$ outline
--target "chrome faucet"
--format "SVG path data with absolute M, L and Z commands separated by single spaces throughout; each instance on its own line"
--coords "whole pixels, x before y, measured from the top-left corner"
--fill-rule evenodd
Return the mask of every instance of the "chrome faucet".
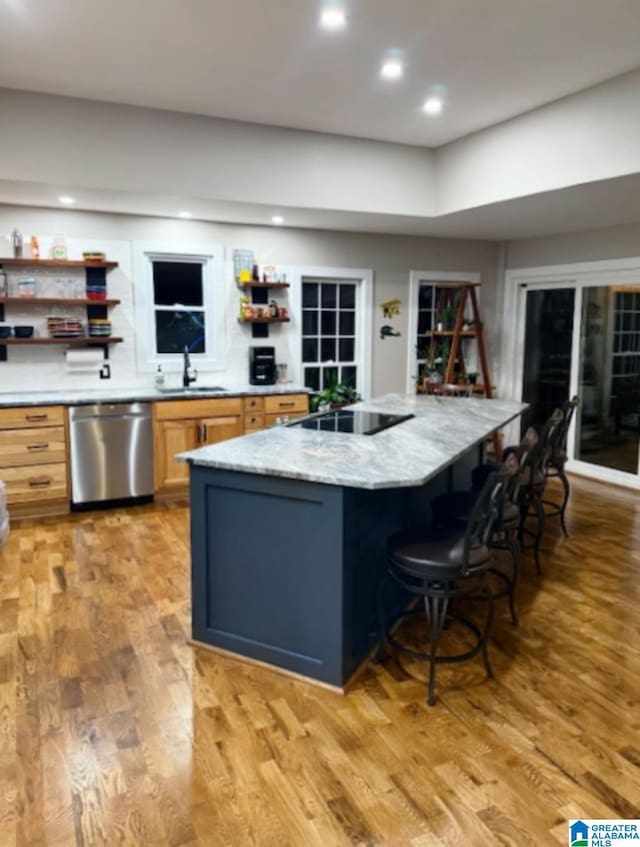
M 183 387 L 188 389 L 189 385 L 197 380 L 197 370 L 191 369 L 191 365 L 188 348 L 185 345 L 183 353 L 184 360 L 183 377 Z

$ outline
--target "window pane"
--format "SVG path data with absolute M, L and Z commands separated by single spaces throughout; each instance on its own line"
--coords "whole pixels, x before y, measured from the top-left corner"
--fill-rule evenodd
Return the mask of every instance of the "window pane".
M 155 305 L 166 305 L 170 306 L 177 304 L 188 306 L 203 306 L 202 264 L 193 262 L 163 261 L 153 261 L 153 280 Z
M 171 354 L 183 352 L 185 347 L 192 353 L 205 353 L 205 314 L 201 311 L 190 312 L 173 310 L 175 311 L 155 311 L 156 347 L 157 353 L 166 353 Z
M 430 285 L 420 285 L 419 290 L 418 305 L 419 309 L 426 309 L 430 310 L 432 308 L 433 298 L 433 287 Z
M 322 283 L 321 302 L 322 308 L 335 308 L 337 305 L 337 284 Z
M 318 335 L 318 311 L 304 310 L 303 311 L 302 331 L 303 335 Z
M 330 361 L 335 361 L 336 357 L 336 343 L 335 339 L 322 339 L 321 346 L 321 359 L 323 362 Z
M 343 366 L 341 369 L 341 378 L 343 382 L 353 387 L 356 387 L 357 368 L 354 366 Z
M 304 370 L 304 386 L 315 391 L 320 390 L 320 368 L 316 367 L 306 367 Z
M 302 354 L 303 362 L 318 362 L 318 343 L 317 339 L 303 339 L 302 344 Z
M 325 335 L 336 335 L 336 313 L 329 311 L 323 311 L 321 321 L 321 332 Z
M 303 308 L 316 307 L 318 306 L 318 283 L 310 283 L 304 282 L 302 288 L 302 304 Z
M 423 334 L 430 330 L 431 330 L 432 326 L 431 322 L 432 318 L 431 312 L 424 311 L 420 311 L 418 317 L 418 333 Z
M 355 358 L 355 339 L 340 339 L 339 344 L 339 360 L 349 362 L 353 361 Z
M 337 367 L 326 367 L 322 369 L 323 384 L 323 388 L 328 386 L 329 381 L 336 380 L 338 371 Z
M 355 312 L 340 312 L 339 322 L 340 328 L 340 335 L 355 335 Z
M 355 309 L 355 284 L 340 284 L 340 307 L 344 309 Z

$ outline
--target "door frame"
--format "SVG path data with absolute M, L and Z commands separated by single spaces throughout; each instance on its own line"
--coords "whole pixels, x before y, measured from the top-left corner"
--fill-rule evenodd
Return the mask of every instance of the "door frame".
M 418 290 L 421 282 L 427 282 L 435 285 L 439 282 L 444 283 L 459 283 L 470 282 L 480 286 L 476 291 L 478 306 L 481 302 L 481 276 L 480 272 L 462 271 L 410 270 L 409 291 L 407 341 L 406 390 L 408 394 L 415 394 L 416 390 L 415 371 L 417 358 L 415 350 L 415 341 L 417 334 L 418 312 Z
M 306 278 L 326 280 L 330 282 L 356 282 L 357 300 L 356 314 L 359 315 L 356 326 L 358 373 L 358 390 L 365 400 L 372 397 L 372 351 L 373 329 L 373 269 L 346 268 L 323 266 L 293 266 L 292 271 L 292 284 L 290 290 L 290 312 L 292 324 L 290 334 L 291 344 L 294 349 L 292 376 L 294 382 L 304 386 L 302 355 L 302 283 Z
M 640 256 L 630 258 L 513 269 L 505 272 L 501 361 L 513 365 L 501 369 L 499 385 L 500 396 L 517 400 L 522 400 L 522 383 L 524 363 L 524 341 L 527 291 L 560 288 L 575 288 L 572 354 L 569 395 L 573 396 L 578 393 L 579 383 L 579 356 L 582 308 L 582 293 L 584 288 L 628 285 L 640 287 Z M 568 457 L 567 470 L 594 479 L 626 486 L 640 490 L 640 448 L 638 476 L 575 459 L 575 449 L 579 424 L 579 414 L 575 414 L 570 428 L 567 445 Z M 520 439 L 517 426 L 511 425 L 507 434 L 511 441 Z

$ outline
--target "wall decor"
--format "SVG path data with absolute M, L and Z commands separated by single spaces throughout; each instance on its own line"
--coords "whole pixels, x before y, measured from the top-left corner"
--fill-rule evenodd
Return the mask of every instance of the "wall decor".
M 380 332 L 380 337 L 383 341 L 387 337 L 400 337 L 401 335 L 400 331 L 394 329 L 390 325 L 386 324 L 381 327 Z
M 233 253 L 234 273 L 236 282 L 245 281 L 242 276 L 246 276 L 246 282 L 251 280 L 252 269 L 254 264 L 254 254 L 252 250 L 240 249 L 235 249 Z M 246 273 L 243 275 L 243 271 Z
M 398 298 L 382 302 L 379 304 L 383 314 L 383 317 L 388 318 L 392 318 L 400 314 L 400 310 L 401 302 Z

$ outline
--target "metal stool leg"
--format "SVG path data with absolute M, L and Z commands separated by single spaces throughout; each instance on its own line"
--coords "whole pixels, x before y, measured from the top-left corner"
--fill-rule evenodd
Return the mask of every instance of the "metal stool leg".
M 494 598 L 489 584 L 488 577 L 485 575 L 483 590 L 487 597 L 488 609 L 484 632 L 482 638 L 482 654 L 487 676 L 489 679 L 494 677 L 492 668 L 490 664 L 488 653 L 488 644 L 492 629 L 494 612 Z
M 445 597 L 427 595 L 424 599 L 425 610 L 429 632 L 430 647 L 429 662 L 428 705 L 433 706 L 436 701 L 436 675 L 437 651 L 441 633 L 444 626 L 448 604 L 448 599 Z
M 537 496 L 533 496 L 533 504 L 538 523 L 537 533 L 535 538 L 534 547 L 534 557 L 537 575 L 541 575 L 542 574 L 539 554 L 540 546 L 545 526 L 545 516 L 544 509 L 541 498 Z
M 565 536 L 568 537 L 568 533 L 565 521 L 565 513 L 569 498 L 570 492 L 570 486 L 569 481 L 564 472 L 564 469 L 559 469 L 558 474 L 562 484 L 564 492 L 563 502 L 560 508 L 560 519 L 562 530 Z
M 512 531 L 507 532 L 507 543 L 508 549 L 512 558 L 512 575 L 509 587 L 508 599 L 510 612 L 513 625 L 518 627 L 519 621 L 516 607 L 515 596 L 519 575 L 520 551 L 519 545 L 516 534 Z

